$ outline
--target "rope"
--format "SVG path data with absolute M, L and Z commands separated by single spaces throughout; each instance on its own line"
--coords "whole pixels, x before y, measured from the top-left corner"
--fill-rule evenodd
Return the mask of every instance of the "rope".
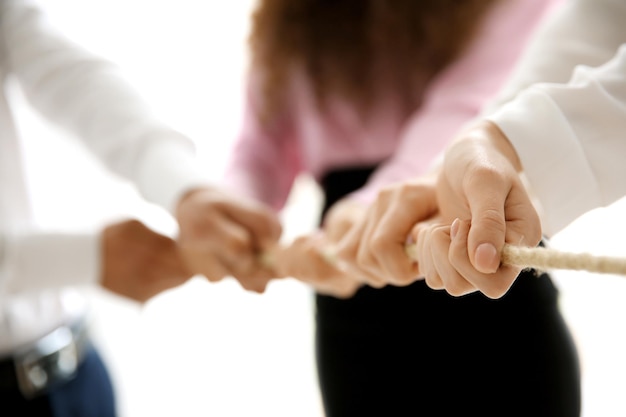
M 505 244 L 501 254 L 501 264 L 512 265 L 525 268 L 532 268 L 540 270 L 546 270 L 553 269 L 587 271 L 596 273 L 626 275 L 626 258 L 603 256 L 598 256 L 587 253 L 565 252 L 549 248 L 541 247 L 531 248 Z M 412 259 L 416 259 L 415 250 L 415 245 L 407 245 L 406 249 L 407 253 Z
M 502 264 L 518 266 L 524 268 L 533 268 L 539 270 L 546 270 L 553 269 L 585 271 L 606 274 L 626 275 L 626 258 L 603 256 L 598 256 L 587 253 L 566 252 L 544 247 L 531 248 L 505 244 L 501 254 L 501 260 Z M 333 249 L 329 247 L 322 252 L 322 256 L 329 264 L 337 266 L 339 262 Z M 275 265 L 274 253 L 266 253 L 261 255 L 261 262 L 268 267 Z M 417 259 L 415 244 L 410 244 L 405 247 L 406 254 L 412 259 Z
M 509 245 L 505 245 L 501 255 L 501 260 L 504 264 L 515 265 L 525 267 L 531 267 L 544 270 L 551 269 L 576 270 L 607 274 L 611 274 L 626 275 L 626 258 L 603 256 L 598 256 L 587 253 L 562 252 L 554 249 L 541 247 L 531 248 Z

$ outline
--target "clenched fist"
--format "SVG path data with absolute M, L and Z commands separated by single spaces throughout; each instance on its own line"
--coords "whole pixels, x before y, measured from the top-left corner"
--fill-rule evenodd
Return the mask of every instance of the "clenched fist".
M 183 262 L 175 241 L 168 237 L 155 232 L 136 220 L 127 220 L 106 227 L 102 234 L 102 267 L 101 285 L 108 290 L 140 302 L 144 302 L 163 291 L 180 285 L 186 282 L 192 275 Z

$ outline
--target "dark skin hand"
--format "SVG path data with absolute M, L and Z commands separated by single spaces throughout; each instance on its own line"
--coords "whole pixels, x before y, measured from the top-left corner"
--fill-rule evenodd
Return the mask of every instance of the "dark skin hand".
M 178 247 L 173 239 L 155 232 L 136 220 L 127 220 L 105 227 L 102 236 L 102 267 L 101 286 L 114 293 L 142 303 L 164 291 L 181 285 L 194 275 L 186 267 L 180 256 Z

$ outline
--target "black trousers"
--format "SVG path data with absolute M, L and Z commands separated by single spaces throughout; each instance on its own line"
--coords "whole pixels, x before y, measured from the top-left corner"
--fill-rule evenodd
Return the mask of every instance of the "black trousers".
M 525 270 L 505 296 L 497 300 L 491 300 L 479 293 L 456 297 L 428 288 L 422 280 L 405 287 L 388 286 L 381 289 L 363 287 L 351 299 L 341 300 L 330 296 L 316 295 L 316 349 L 319 380 L 326 417 L 411 416 L 488 416 L 579 417 L 581 408 L 580 375 L 577 351 L 558 306 L 558 293 L 549 276 Z M 341 197 L 363 185 L 371 172 L 371 167 L 330 172 L 321 182 L 326 198 L 325 211 Z

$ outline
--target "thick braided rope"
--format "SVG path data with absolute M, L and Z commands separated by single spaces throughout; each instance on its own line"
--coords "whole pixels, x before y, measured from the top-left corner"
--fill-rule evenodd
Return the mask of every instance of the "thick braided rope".
M 501 260 L 503 264 L 546 271 L 552 269 L 587 271 L 596 273 L 626 275 L 626 258 L 619 257 L 599 256 L 586 253 L 566 252 L 549 248 L 541 247 L 531 248 L 505 244 L 501 254 Z M 333 249 L 329 247 L 322 254 L 328 263 L 336 266 L 338 262 Z M 272 254 L 265 254 L 260 258 L 263 263 L 270 267 L 275 263 Z M 406 254 L 412 259 L 416 259 L 415 244 L 405 246 Z
M 537 247 L 531 248 L 505 244 L 501 254 L 501 264 L 512 265 L 525 268 L 532 268 L 545 271 L 550 269 L 573 270 L 585 271 L 598 273 L 626 275 L 626 258 L 602 256 L 598 256 L 585 253 L 565 252 L 549 248 L 541 247 Z M 414 245 L 407 245 L 406 252 L 412 259 L 416 258 Z
M 524 267 L 530 267 L 541 270 L 555 269 L 587 271 L 598 273 L 626 275 L 626 258 L 603 256 L 598 256 L 587 253 L 581 253 L 565 252 L 549 248 L 540 247 L 532 248 L 509 245 L 505 245 L 501 254 L 501 261 L 503 264 L 514 265 Z

